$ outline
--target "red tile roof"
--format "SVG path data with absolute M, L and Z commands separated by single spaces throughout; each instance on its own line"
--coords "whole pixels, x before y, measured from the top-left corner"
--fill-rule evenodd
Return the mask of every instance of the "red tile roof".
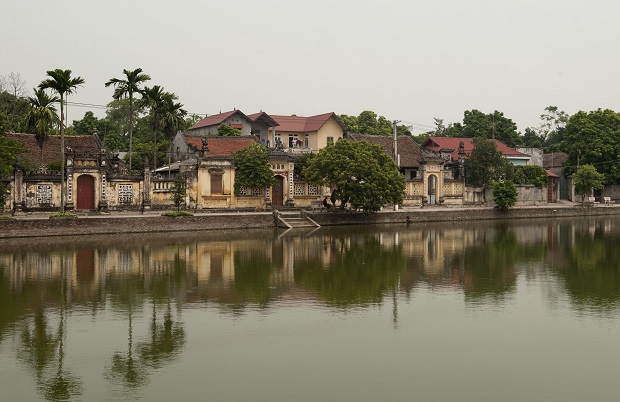
M 261 120 L 269 127 L 278 126 L 278 124 L 271 116 L 264 112 L 258 112 L 260 113 L 256 113 L 248 115 L 246 116 L 249 118 L 254 122 Z
M 13 140 L 24 144 L 27 150 L 20 158 L 28 160 L 35 168 L 46 166 L 51 163 L 61 161 L 61 150 L 60 143 L 61 137 L 58 135 L 49 136 L 43 145 L 42 150 L 38 145 L 34 134 L 18 133 L 7 133 L 6 136 Z M 70 136 L 64 135 L 65 147 L 70 147 L 75 152 L 79 154 L 89 152 L 94 154 L 100 152 L 101 146 L 99 138 L 93 135 Z
M 221 124 L 223 122 L 228 118 L 236 114 L 238 114 L 244 118 L 249 119 L 245 114 L 238 110 L 230 111 L 214 115 L 208 116 L 204 118 L 192 126 L 189 130 L 199 128 L 212 126 Z
M 308 117 L 298 116 L 269 115 L 280 125 L 276 128 L 276 132 L 295 132 L 300 133 L 318 131 L 332 116 L 340 126 L 344 129 L 346 128 L 335 113 L 332 112 Z
M 398 153 L 400 156 L 400 167 L 420 167 L 420 162 L 424 156 L 423 151 L 415 141 L 408 136 L 398 136 L 397 139 Z M 366 135 L 362 134 L 348 134 L 346 137 L 356 141 L 367 141 L 382 146 L 386 154 L 391 157 L 393 152 L 393 136 Z
M 223 137 L 214 136 L 202 137 L 185 136 L 185 141 L 191 146 L 197 150 L 202 150 L 202 139 L 206 137 L 208 141 L 207 145 L 208 149 L 207 157 L 218 158 L 230 157 L 232 153 L 236 152 L 250 145 L 258 142 L 257 138 L 253 136 Z
M 430 137 L 423 143 L 422 147 L 438 152 L 443 149 L 453 149 L 452 156 L 453 161 L 458 159 L 459 146 L 461 141 L 464 143 L 465 158 L 469 158 L 470 155 L 474 148 L 473 138 L 445 137 Z M 507 146 L 495 138 L 495 143 L 498 150 L 506 157 L 513 156 L 527 157 L 527 155 Z

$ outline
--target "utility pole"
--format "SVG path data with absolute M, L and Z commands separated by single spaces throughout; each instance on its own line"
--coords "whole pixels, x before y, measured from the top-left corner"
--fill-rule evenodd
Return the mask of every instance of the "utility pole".
M 394 120 L 393 123 L 393 156 L 395 163 L 399 166 L 397 142 L 397 124 L 400 123 L 400 120 Z

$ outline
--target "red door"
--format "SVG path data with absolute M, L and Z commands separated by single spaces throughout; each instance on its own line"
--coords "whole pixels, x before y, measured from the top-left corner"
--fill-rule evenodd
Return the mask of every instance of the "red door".
M 281 176 L 275 176 L 276 182 L 276 183 L 272 188 L 272 205 L 275 206 L 282 206 L 283 204 L 284 192 L 284 178 Z
M 77 210 L 95 210 L 94 181 L 94 177 L 87 175 L 82 175 L 78 177 L 77 184 Z

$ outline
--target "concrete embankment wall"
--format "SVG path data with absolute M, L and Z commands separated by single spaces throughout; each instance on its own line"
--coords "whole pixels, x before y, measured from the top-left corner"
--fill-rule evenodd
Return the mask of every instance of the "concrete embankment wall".
M 422 209 L 411 212 L 407 211 L 382 212 L 374 215 L 338 213 L 326 212 L 307 214 L 314 220 L 322 226 L 333 225 L 402 223 L 427 222 L 496 220 L 501 219 L 528 219 L 562 217 L 574 217 L 604 215 L 620 215 L 620 208 L 610 207 L 583 208 L 579 207 L 571 208 L 534 208 L 517 208 L 501 211 L 490 208 L 456 209 Z
M 272 214 L 248 214 L 206 215 L 179 217 L 147 216 L 115 217 L 94 217 L 71 219 L 28 219 L 0 220 L 0 238 L 11 238 L 45 236 L 58 236 L 102 234 L 133 233 L 178 232 L 188 232 L 221 229 L 246 229 L 274 227 L 274 220 Z
M 165 217 L 156 215 L 130 216 L 81 217 L 76 219 L 20 219 L 0 220 L 0 239 L 47 236 L 94 235 L 103 234 L 134 233 L 192 232 L 209 230 L 232 229 L 255 229 L 276 227 L 272 213 L 249 213 L 247 214 L 202 214 L 186 217 Z M 526 219 L 560 217 L 574 217 L 604 215 L 620 215 L 620 207 L 599 207 L 592 208 L 515 208 L 503 212 L 488 208 L 458 209 L 421 209 L 384 212 L 368 215 L 362 213 L 335 211 L 311 213 L 306 214 L 322 226 L 343 225 L 358 225 L 402 223 L 454 221 L 471 221 L 501 219 Z

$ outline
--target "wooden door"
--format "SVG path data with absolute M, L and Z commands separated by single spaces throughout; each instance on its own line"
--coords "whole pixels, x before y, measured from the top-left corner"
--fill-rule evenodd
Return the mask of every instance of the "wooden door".
M 428 178 L 428 205 L 432 205 L 436 204 L 437 200 L 436 198 L 437 182 L 437 177 L 434 175 L 430 175 Z
M 281 176 L 275 176 L 276 182 L 276 183 L 272 188 L 272 205 L 275 206 L 282 206 L 283 204 L 284 192 L 284 178 Z
M 94 177 L 87 175 L 80 175 L 77 180 L 77 205 L 76 209 L 81 210 L 95 210 L 95 200 Z

